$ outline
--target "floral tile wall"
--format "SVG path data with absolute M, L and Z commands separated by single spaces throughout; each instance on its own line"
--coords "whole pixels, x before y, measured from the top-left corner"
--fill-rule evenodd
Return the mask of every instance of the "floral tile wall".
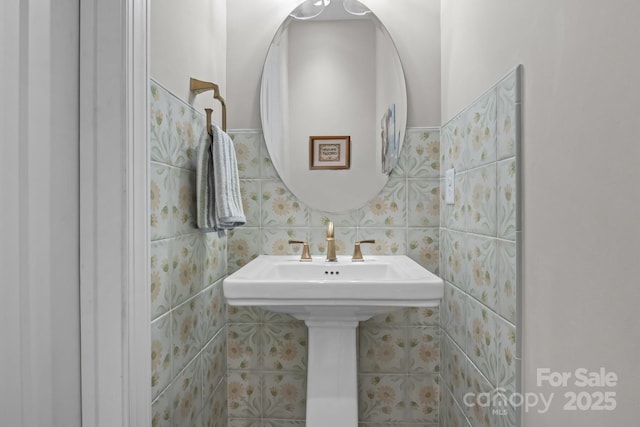
M 171 94 L 155 81 L 150 80 L 150 203 L 151 356 L 152 426 L 189 426 L 227 427 L 227 409 L 226 360 L 227 356 L 226 311 L 222 293 L 222 280 L 226 275 L 227 241 L 213 233 L 203 234 L 195 228 L 195 161 L 199 137 L 204 128 L 204 116 Z
M 308 240 L 313 255 L 325 253 L 325 228 L 329 219 L 335 223 L 337 254 L 350 254 L 355 240 L 376 239 L 376 245 L 362 245 L 363 254 L 406 254 L 434 273 L 439 274 L 440 213 L 440 131 L 432 128 L 408 128 L 398 166 L 379 195 L 364 207 L 338 215 L 311 209 L 298 200 L 285 186 L 272 166 L 261 131 L 230 131 L 235 144 L 247 224 L 228 234 L 228 270 L 233 272 L 260 254 L 299 254 L 302 247 L 286 243 L 290 239 Z M 410 309 L 396 311 L 361 323 L 359 330 L 359 417 L 361 426 L 435 426 L 439 423 L 440 369 L 440 344 L 439 309 Z M 229 416 L 230 426 L 303 426 L 305 417 L 307 331 L 304 323 L 291 317 L 254 308 L 229 307 L 227 348 Z
M 214 234 L 201 234 L 194 226 L 195 200 L 195 156 L 204 116 L 150 80 L 151 147 L 150 206 L 152 413 L 154 426 L 303 426 L 305 417 L 307 337 L 305 324 L 285 315 L 249 308 L 225 307 L 222 295 L 222 279 L 260 254 L 295 254 L 302 248 L 287 243 L 288 239 L 309 240 L 312 254 L 325 253 L 324 230 L 329 219 L 335 223 L 337 253 L 350 254 L 354 240 L 374 238 L 377 244 L 362 246 L 365 254 L 406 254 L 445 279 L 445 295 L 440 309 L 404 309 L 364 321 L 358 330 L 360 427 L 415 426 L 516 425 L 516 407 L 500 411 L 464 404 L 465 394 L 501 390 L 508 394 L 519 390 L 517 341 L 519 282 L 518 252 L 521 233 L 518 210 L 519 77 L 517 68 L 441 129 L 408 128 L 400 162 L 383 191 L 365 207 L 335 216 L 305 206 L 287 189 L 272 166 L 260 131 L 230 131 L 236 147 L 247 224 L 220 238 Z M 456 168 L 455 205 L 445 205 L 442 192 L 444 171 Z
M 514 71 L 441 129 L 409 129 L 398 167 L 381 193 L 365 207 L 336 216 L 305 207 L 280 180 L 272 166 L 260 131 L 231 131 L 237 151 L 247 225 L 229 233 L 228 239 L 201 233 L 194 228 L 195 155 L 203 121 L 202 114 L 176 98 L 154 81 L 150 81 L 151 117 L 150 235 L 153 425 L 260 426 L 304 426 L 307 336 L 305 324 L 288 316 L 251 308 L 229 308 L 227 324 L 221 286 L 223 278 L 260 254 L 294 254 L 302 248 L 286 244 L 289 238 L 310 240 L 313 255 L 325 253 L 324 228 L 329 219 L 336 224 L 337 253 L 348 254 L 355 239 L 376 238 L 377 244 L 362 247 L 365 254 L 406 254 L 445 279 L 445 294 L 441 310 L 405 309 L 364 321 L 358 330 L 360 426 L 515 425 L 517 413 L 513 407 L 503 412 L 463 404 L 465 394 L 499 390 L 518 391 L 517 358 L 518 239 L 519 235 L 517 162 L 519 113 L 518 69 Z M 456 170 L 455 205 L 444 205 L 442 175 L 453 166 Z
M 440 344 L 442 367 L 440 426 L 516 426 L 517 408 L 508 407 L 494 408 L 481 405 L 473 398 L 486 391 L 493 397 L 519 391 L 519 376 L 515 365 L 520 351 L 516 347 L 519 316 L 517 311 L 519 294 L 518 255 L 521 232 L 518 210 L 519 180 L 518 176 L 520 104 L 520 67 L 511 72 L 464 110 L 441 128 L 442 140 L 440 153 L 441 177 L 451 168 L 455 169 L 454 205 L 445 204 L 443 178 L 440 183 L 440 230 L 439 239 L 440 275 L 445 281 L 445 294 L 441 306 L 442 334 Z
M 355 240 L 373 238 L 378 242 L 374 245 L 362 245 L 363 254 L 406 254 L 437 274 L 439 269 L 438 251 L 440 219 L 440 179 L 439 160 L 440 134 L 437 128 L 408 128 L 398 166 L 379 195 L 362 208 L 341 214 L 331 214 L 307 207 L 294 196 L 280 179 L 272 166 L 261 131 L 257 130 L 241 130 L 229 132 L 234 141 L 238 162 L 244 209 L 247 217 L 247 224 L 230 232 L 228 237 L 228 251 L 229 273 L 235 271 L 260 254 L 295 254 L 301 251 L 301 246 L 285 244 L 290 239 L 304 239 L 309 241 L 312 254 L 323 254 L 325 250 L 324 230 L 328 221 L 334 221 L 338 254 L 350 254 Z

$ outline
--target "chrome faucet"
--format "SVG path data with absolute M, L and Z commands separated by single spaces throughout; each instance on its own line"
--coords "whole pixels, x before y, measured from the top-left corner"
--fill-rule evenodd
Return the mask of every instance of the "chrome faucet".
M 326 234 L 327 248 L 327 252 L 326 261 L 332 262 L 336 262 L 337 260 L 335 245 L 334 230 L 333 222 L 330 221 L 328 224 Z

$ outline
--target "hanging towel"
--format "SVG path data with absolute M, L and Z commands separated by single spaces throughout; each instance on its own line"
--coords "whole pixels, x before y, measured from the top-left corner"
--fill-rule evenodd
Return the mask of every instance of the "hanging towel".
M 243 211 L 236 157 L 233 142 L 229 136 L 216 125 L 211 124 L 212 136 L 204 130 L 200 141 L 196 171 L 197 201 L 197 225 L 203 232 L 217 231 L 220 236 L 226 234 L 224 230 L 231 229 L 246 223 L 246 218 Z

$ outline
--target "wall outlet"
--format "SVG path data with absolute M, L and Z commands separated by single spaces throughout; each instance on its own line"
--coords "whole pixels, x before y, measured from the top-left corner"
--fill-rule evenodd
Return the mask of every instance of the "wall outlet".
M 452 168 L 446 171 L 445 178 L 445 203 L 452 205 L 455 203 L 455 169 Z

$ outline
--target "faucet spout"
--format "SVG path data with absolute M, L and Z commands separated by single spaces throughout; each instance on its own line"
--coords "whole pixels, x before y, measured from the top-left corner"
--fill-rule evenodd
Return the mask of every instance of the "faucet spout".
M 327 246 L 327 254 L 326 261 L 333 262 L 337 261 L 336 251 L 335 246 L 334 229 L 333 222 L 330 221 L 327 226 L 326 236 Z

